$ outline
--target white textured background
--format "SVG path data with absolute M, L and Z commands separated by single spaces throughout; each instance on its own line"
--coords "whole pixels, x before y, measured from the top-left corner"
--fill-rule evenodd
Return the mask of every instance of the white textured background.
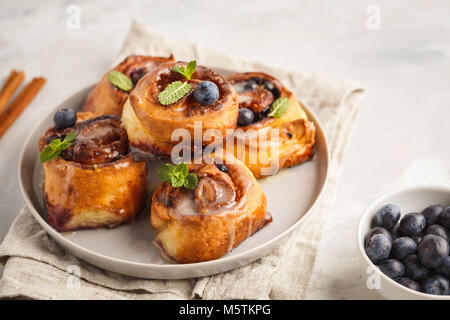
M 48 1 L 1 0 L 0 8 L 0 81 L 4 80 L 12 68 L 25 70 L 28 81 L 34 75 L 43 75 L 49 80 L 44 89 L 0 141 L 0 240 L 4 237 L 12 221 L 24 203 L 20 194 L 17 177 L 17 163 L 23 140 L 38 118 L 74 92 L 98 80 L 113 62 L 134 18 L 175 39 L 184 39 L 237 56 L 300 71 L 324 73 L 336 77 L 358 80 L 367 85 L 367 94 L 347 152 L 335 207 L 330 214 L 325 228 L 309 294 L 311 298 L 359 299 L 379 297 L 376 293 L 365 288 L 366 274 L 360 270 L 355 238 L 355 232 L 359 216 L 371 200 L 382 193 L 403 184 L 431 183 L 450 184 L 450 2 L 436 0 L 356 1 L 298 1 L 294 0 L 246 1 Z M 71 3 L 81 7 L 81 29 L 68 30 L 66 9 Z M 381 11 L 381 29 L 369 30 L 366 25 L 369 5 L 378 5 Z

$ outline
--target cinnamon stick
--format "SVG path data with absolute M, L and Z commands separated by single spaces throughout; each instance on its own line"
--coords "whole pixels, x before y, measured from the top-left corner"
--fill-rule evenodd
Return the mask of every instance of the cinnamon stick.
M 27 106 L 45 83 L 46 79 L 42 77 L 36 77 L 38 78 L 33 78 L 31 82 L 23 89 L 4 112 L 0 114 L 0 139 L 8 129 L 20 115 Z
M 12 70 L 10 74 L 4 84 L 0 92 L 0 113 L 4 109 L 8 102 L 22 82 L 24 78 L 24 73 L 21 71 Z

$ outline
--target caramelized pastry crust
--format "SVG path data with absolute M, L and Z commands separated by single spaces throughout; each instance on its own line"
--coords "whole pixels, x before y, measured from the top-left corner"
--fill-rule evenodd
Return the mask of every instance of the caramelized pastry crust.
M 190 171 L 196 174 L 198 179 L 197 187 L 193 190 L 172 187 L 169 183 L 163 182 L 153 195 L 151 210 L 151 225 L 156 231 L 155 241 L 162 249 L 166 256 L 179 263 L 192 263 L 217 259 L 228 253 L 248 237 L 263 227 L 273 219 L 266 212 L 266 198 L 260 186 L 246 166 L 240 161 L 229 155 L 222 165 L 217 165 L 212 162 L 199 165 L 190 165 Z M 215 156 L 216 164 L 219 157 Z
M 162 64 L 142 78 L 130 95 L 129 100 L 125 103 L 122 118 L 123 124 L 127 131 L 131 146 L 135 147 L 155 156 L 162 157 L 169 156 L 173 148 L 180 140 L 172 141 L 172 133 L 177 129 L 187 129 L 192 140 L 194 136 L 194 123 L 201 124 L 202 135 L 207 129 L 215 129 L 224 137 L 230 136 L 232 129 L 236 127 L 238 112 L 238 99 L 233 87 L 220 75 L 211 69 L 199 65 L 189 81 L 181 75 L 171 70 L 176 66 L 188 66 L 183 62 Z M 158 96 L 171 82 L 176 81 L 188 81 L 192 86 L 191 91 L 175 103 L 168 105 L 163 105 L 158 101 Z M 216 83 L 219 90 L 219 96 L 217 101 L 207 106 L 201 106 L 195 99 L 193 93 L 198 84 L 206 80 Z
M 44 198 L 48 211 L 48 223 L 59 231 L 68 231 L 80 229 L 103 227 L 111 228 L 131 219 L 145 207 L 146 191 L 146 171 L 145 162 L 135 162 L 129 153 L 128 141 L 125 130 L 121 127 L 119 117 L 109 115 L 97 117 L 90 113 L 79 113 L 77 124 L 72 127 L 64 129 L 52 128 L 46 131 L 39 141 L 39 151 L 43 149 L 54 139 L 58 138 L 62 140 L 70 132 L 74 131 L 78 133 L 76 140 L 54 160 L 44 162 Z
M 297 98 L 277 79 L 267 74 L 258 72 L 232 74 L 226 79 L 233 85 L 239 96 L 239 108 L 247 108 L 253 111 L 254 117 L 254 122 L 245 126 L 238 126 L 233 136 L 227 141 L 226 150 L 232 153 L 247 165 L 257 179 L 259 178 L 277 173 L 281 168 L 295 166 L 309 159 L 313 154 L 313 146 L 315 142 L 315 127 L 313 122 L 309 121 Z M 280 97 L 285 97 L 289 99 L 290 105 L 284 114 L 278 118 L 268 116 L 273 102 Z M 280 133 L 276 135 L 271 129 L 278 129 Z M 261 144 L 261 138 L 267 142 Z
M 123 104 L 128 98 L 129 94 L 114 86 L 108 81 L 108 74 L 105 74 L 98 84 L 96 85 L 88 96 L 83 107 L 82 111 L 92 112 L 98 115 L 108 114 L 121 116 Z M 171 62 L 175 61 L 172 54 L 169 58 L 163 57 L 157 57 L 134 55 L 127 58 L 113 69 L 119 71 L 130 77 L 134 85 L 147 73 L 152 70 L 161 63 Z

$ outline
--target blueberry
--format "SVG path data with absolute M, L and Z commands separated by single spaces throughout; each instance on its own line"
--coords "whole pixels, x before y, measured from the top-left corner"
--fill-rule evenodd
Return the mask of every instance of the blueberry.
M 165 202 L 165 206 L 170 208 L 171 207 L 173 206 L 173 203 L 171 199 L 167 199 Z
M 256 78 L 250 78 L 244 85 L 244 89 L 247 90 L 254 90 L 258 87 L 258 83 Z
M 420 284 L 417 282 L 409 278 L 405 277 L 401 277 L 396 281 L 400 284 L 408 288 L 416 291 L 420 291 L 421 289 Z
M 134 85 L 136 85 L 139 80 L 145 75 L 147 70 L 144 68 L 137 68 L 130 73 L 130 77 Z
M 400 237 L 395 240 L 392 244 L 392 248 L 391 255 L 394 259 L 402 260 L 407 256 L 411 254 L 416 253 L 417 249 L 417 245 L 415 241 L 412 239 L 408 237 Z
M 377 234 L 383 234 L 387 236 L 392 243 L 392 241 L 393 239 L 389 231 L 381 227 L 375 227 L 369 230 L 369 231 L 364 238 L 364 244 L 367 245 L 367 244 L 372 237 Z
M 57 128 L 65 128 L 73 126 L 76 124 L 77 116 L 75 112 L 71 109 L 62 109 L 57 111 L 54 115 L 54 122 Z
M 271 92 L 275 100 L 279 98 L 281 95 L 280 91 L 275 87 L 272 91 L 271 89 Z
M 365 247 L 365 251 L 371 261 L 376 264 L 381 261 L 388 258 L 392 247 L 392 243 L 386 235 L 382 234 L 376 234 L 372 236 Z
M 404 265 L 399 261 L 394 259 L 388 259 L 383 261 L 379 264 L 379 266 L 380 270 L 390 278 L 395 280 L 404 275 L 405 269 Z
M 225 173 L 228 173 L 228 169 L 226 165 L 224 164 L 218 164 L 216 165 L 219 170 Z
M 375 215 L 374 221 L 375 225 L 389 229 L 393 228 L 400 218 L 400 209 L 398 206 L 391 204 L 387 204 L 378 210 Z
M 440 223 L 441 225 L 447 228 L 450 228 L 450 206 L 448 206 L 441 212 L 441 216 Z
M 280 91 L 278 89 L 271 81 L 267 80 L 265 81 L 264 82 L 264 89 L 265 89 L 271 92 L 273 96 L 274 100 L 278 99 L 281 95 Z
M 443 211 L 444 207 L 440 205 L 436 204 L 438 205 L 433 205 L 429 206 L 426 208 L 421 212 L 424 216 L 426 220 L 426 224 L 428 225 L 432 225 L 438 223 L 439 223 L 440 219 L 441 212 Z
M 272 91 L 276 88 L 275 87 L 273 83 L 269 81 L 265 81 L 264 84 L 264 88 L 267 90 Z
M 422 214 L 418 213 L 409 213 L 403 217 L 400 222 L 400 227 L 403 234 L 409 236 L 413 236 L 418 235 L 422 232 L 425 227 L 426 222 L 425 218 Z
M 416 243 L 418 246 L 419 244 L 422 240 L 422 236 L 413 236 L 412 238 Z
M 444 238 L 434 235 L 430 234 L 425 236 L 420 243 L 418 247 L 418 255 L 420 260 L 423 265 L 429 268 L 435 268 L 439 266 L 443 263 L 445 257 L 449 256 L 449 247 L 448 243 Z
M 271 108 L 271 105 L 267 106 L 261 113 L 260 111 L 260 117 L 261 119 L 265 117 L 267 117 L 270 112 Z
M 203 81 L 198 85 L 194 91 L 194 96 L 195 100 L 203 106 L 205 106 L 213 103 L 217 101 L 219 97 L 219 90 L 216 84 L 210 81 Z
M 427 267 L 423 266 L 420 260 L 416 254 L 414 254 L 406 257 L 403 261 L 403 263 L 405 267 L 405 275 L 410 278 L 414 280 L 419 281 L 425 279 L 429 274 L 429 270 Z
M 432 234 L 439 236 L 443 238 L 448 241 L 449 238 L 448 233 L 446 229 L 440 225 L 436 224 L 435 224 L 428 226 L 425 230 L 425 235 Z
M 253 81 L 258 85 L 263 85 L 265 81 L 265 79 L 257 77 L 253 77 L 249 79 L 249 81 Z
M 239 109 L 238 120 L 238 126 L 246 126 L 252 124 L 255 118 L 253 111 L 247 108 L 241 108 Z
M 449 277 L 450 277 L 450 256 L 443 258 L 443 263 L 438 267 L 435 269 L 436 273 L 437 273 L 444 276 Z
M 450 286 L 449 282 L 445 277 L 438 275 L 432 277 L 425 280 L 422 286 L 422 291 L 425 293 L 436 295 L 449 295 L 450 293 Z
M 392 237 L 393 241 L 394 240 L 402 236 L 401 230 L 400 229 L 400 225 L 398 224 L 396 224 L 392 229 L 390 233 L 391 233 Z

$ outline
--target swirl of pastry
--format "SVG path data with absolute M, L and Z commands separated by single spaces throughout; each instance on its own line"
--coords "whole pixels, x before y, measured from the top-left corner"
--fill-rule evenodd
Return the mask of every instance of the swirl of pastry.
M 67 231 L 90 228 L 107 227 L 111 228 L 131 219 L 138 213 L 144 209 L 146 200 L 146 167 L 145 162 L 136 162 L 130 154 L 126 132 L 120 125 L 120 118 L 116 116 L 106 115 L 98 117 L 91 113 L 78 113 L 76 124 L 72 127 L 61 129 L 54 127 L 47 130 L 39 140 L 38 148 L 41 152 L 54 139 L 63 140 L 69 132 L 77 132 L 77 136 L 70 146 L 54 159 L 44 162 L 44 199 L 48 212 L 48 223 L 59 231 Z
M 153 195 L 151 209 L 151 225 L 156 231 L 155 243 L 161 248 L 164 255 L 177 263 L 191 263 L 217 259 L 228 253 L 248 237 L 272 221 L 271 215 L 266 212 L 266 198 L 260 186 L 246 166 L 229 154 L 225 163 L 216 165 L 212 162 L 199 165 L 190 165 L 189 171 L 197 175 L 198 183 L 195 189 L 175 188 L 166 182 L 162 183 Z
M 194 127 L 200 123 L 202 136 L 206 130 L 214 129 L 224 138 L 220 141 L 213 141 L 219 145 L 228 137 L 236 126 L 238 113 L 238 97 L 233 88 L 222 76 L 211 69 L 201 66 L 197 67 L 190 80 L 186 80 L 183 76 L 173 70 L 173 66 L 188 66 L 185 62 L 162 64 L 142 78 L 130 95 L 130 99 L 125 103 L 122 118 L 123 124 L 127 131 L 131 147 L 132 146 L 156 157 L 163 157 L 170 156 L 172 149 L 179 141 L 172 141 L 172 133 L 178 129 L 187 129 L 192 142 L 194 138 Z M 188 81 L 192 87 L 189 93 L 171 105 L 162 105 L 158 99 L 159 94 L 173 81 Z M 219 90 L 219 97 L 215 102 L 205 106 L 200 105 L 195 99 L 193 92 L 201 81 L 210 81 L 216 84 Z M 209 143 L 203 141 L 203 145 Z
M 121 116 L 124 102 L 128 99 L 129 93 L 122 90 L 112 85 L 108 79 L 108 72 L 102 78 L 98 84 L 94 87 L 88 96 L 83 107 L 82 111 L 95 113 L 97 115 L 109 114 L 114 115 Z M 175 61 L 172 54 L 169 58 L 163 57 L 158 57 L 135 55 L 133 55 L 126 58 L 113 69 L 122 72 L 132 80 L 134 86 L 147 73 L 152 70 L 161 63 L 171 62 Z
M 234 136 L 227 141 L 226 150 L 245 162 L 256 178 L 259 178 L 277 173 L 281 168 L 294 166 L 306 161 L 312 157 L 315 140 L 315 127 L 313 122 L 308 120 L 307 116 L 297 98 L 277 79 L 267 74 L 259 72 L 235 73 L 226 78 L 232 84 L 239 96 L 239 108 L 250 109 L 254 117 L 253 121 L 237 127 Z M 273 102 L 280 97 L 289 98 L 289 107 L 281 117 L 273 117 L 269 116 Z M 272 129 L 278 129 L 278 134 L 272 135 Z M 266 143 L 260 144 L 260 138 L 264 137 Z

